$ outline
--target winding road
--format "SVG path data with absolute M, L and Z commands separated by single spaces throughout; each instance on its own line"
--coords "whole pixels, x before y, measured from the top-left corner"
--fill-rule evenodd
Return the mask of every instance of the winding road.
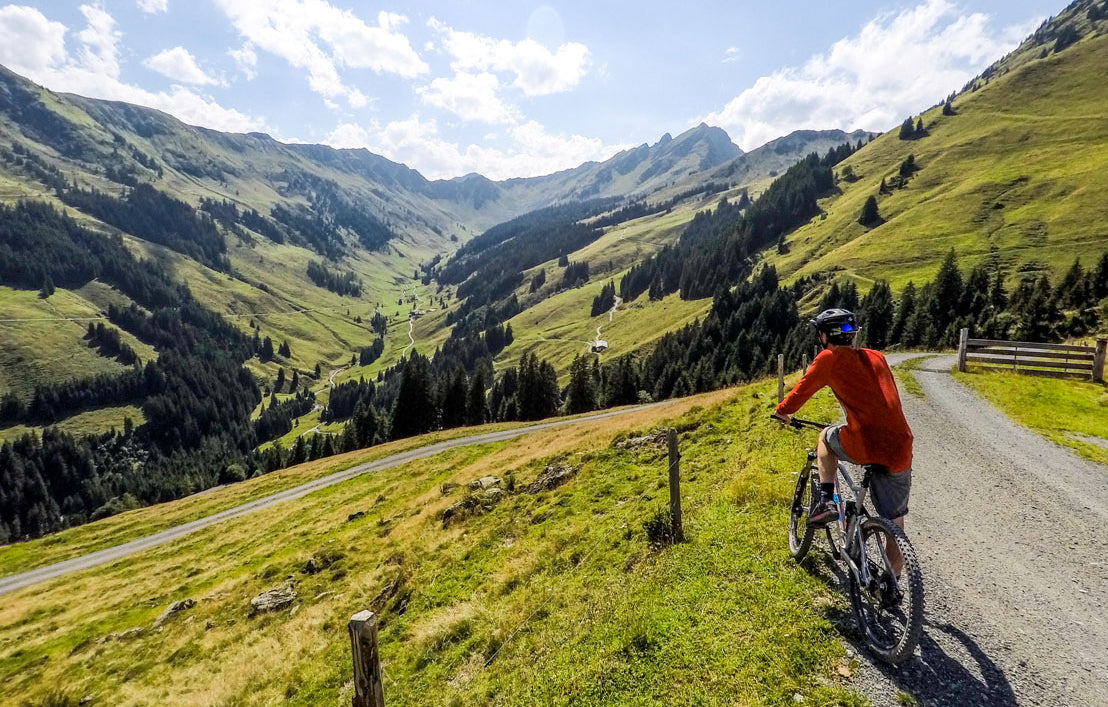
M 915 374 L 924 396 L 903 395 L 904 409 L 916 437 L 913 494 L 906 528 L 921 560 L 926 586 L 926 624 L 919 654 L 897 668 L 872 662 L 858 641 L 850 612 L 837 606 L 827 609 L 831 621 L 840 627 L 857 661 L 850 685 L 879 707 L 909 704 L 901 693 L 908 693 L 922 706 L 1001 705 L 1067 706 L 1108 705 L 1108 555 L 1102 531 L 1108 521 L 1108 467 L 1089 462 L 1019 426 L 951 378 L 952 356 L 926 360 Z M 81 569 L 105 564 L 230 518 L 241 516 L 367 473 L 385 469 L 460 446 L 501 441 L 539 430 L 625 414 L 640 407 L 455 439 L 368 462 L 262 499 L 116 547 L 0 579 L 0 595 Z M 821 563 L 805 565 L 832 584 L 844 581 Z M 912 355 L 892 355 L 889 362 L 902 362 Z
M 1063 706 L 1108 705 L 1108 556 L 1102 530 L 1108 522 L 1108 467 L 1089 462 L 1019 426 L 951 377 L 954 356 L 942 356 L 925 361 L 915 374 L 924 396 L 902 395 L 905 412 L 916 437 L 912 497 L 906 528 L 921 560 L 925 580 L 926 626 L 919 653 L 897 669 L 871 662 L 860 642 L 852 646 L 862 668 L 855 676 L 855 686 L 880 707 L 906 704 L 898 692 L 907 692 L 922 705 L 1016 705 Z M 854 635 L 851 617 L 839 616 L 844 633 Z
M 348 480 L 366 473 L 388 469 L 458 447 L 503 441 L 545 429 L 605 419 L 666 404 L 664 401 L 581 417 L 551 421 L 518 428 L 462 437 L 433 444 L 368 462 L 325 476 L 304 484 L 230 509 L 109 548 L 26 572 L 0 577 L 0 595 L 39 583 L 68 573 L 103 565 L 155 546 L 168 542 L 227 519 L 239 517 L 313 492 Z

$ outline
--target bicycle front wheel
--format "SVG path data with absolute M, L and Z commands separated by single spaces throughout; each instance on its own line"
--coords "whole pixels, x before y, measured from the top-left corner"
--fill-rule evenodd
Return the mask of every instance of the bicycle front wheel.
M 808 523 L 809 514 L 814 502 L 814 481 L 810 472 L 803 472 L 798 477 L 790 512 L 788 536 L 790 553 L 797 562 L 802 561 L 811 547 L 815 531 Z
M 923 622 L 923 583 L 922 574 L 915 552 L 903 530 L 885 518 L 870 517 L 862 522 L 862 552 L 852 555 L 867 565 L 871 579 L 865 585 L 855 572 L 849 571 L 851 606 L 865 642 L 880 659 L 891 664 L 898 664 L 912 655 L 920 639 Z M 904 561 L 899 581 L 893 574 L 885 548 L 895 544 Z

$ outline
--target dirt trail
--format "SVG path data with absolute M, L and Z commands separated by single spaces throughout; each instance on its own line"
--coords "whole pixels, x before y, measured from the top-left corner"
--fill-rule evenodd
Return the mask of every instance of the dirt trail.
M 921 560 L 926 586 L 926 625 L 919 655 L 897 669 L 871 663 L 860 643 L 853 647 L 863 664 L 854 684 L 877 705 L 898 705 L 897 691 L 908 692 L 923 705 L 1108 705 L 1108 563 L 1102 529 L 1108 521 L 1108 467 L 1089 462 L 1019 426 L 957 382 L 948 374 L 955 358 L 946 356 L 926 361 L 916 375 L 925 397 L 903 396 L 905 412 L 916 438 L 912 499 L 906 527 Z M 833 617 L 849 636 L 855 634 L 850 616 Z

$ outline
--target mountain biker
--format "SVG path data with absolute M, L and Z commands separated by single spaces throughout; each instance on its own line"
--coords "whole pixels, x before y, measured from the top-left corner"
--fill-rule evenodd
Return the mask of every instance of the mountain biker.
M 821 388 L 829 386 L 846 413 L 846 423 L 830 426 L 821 431 L 817 452 L 821 498 L 807 520 L 814 526 L 825 525 L 838 517 L 833 500 L 837 465 L 840 460 L 859 465 L 878 465 L 871 475 L 870 491 L 877 512 L 903 528 L 910 493 L 913 436 L 904 416 L 898 391 L 885 357 L 878 351 L 854 347 L 857 328 L 854 313 L 843 309 L 827 309 L 810 321 L 823 347 L 799 382 L 776 408 L 774 415 L 785 423 Z M 903 561 L 895 545 L 890 543 L 887 551 L 895 573 L 899 576 Z

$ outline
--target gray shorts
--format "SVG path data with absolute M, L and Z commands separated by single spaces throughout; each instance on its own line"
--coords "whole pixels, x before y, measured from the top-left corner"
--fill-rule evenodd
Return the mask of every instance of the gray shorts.
M 911 485 L 911 468 L 903 472 L 894 473 L 882 471 L 872 474 L 870 485 L 870 496 L 879 515 L 886 518 L 895 519 L 907 514 Z M 844 452 L 839 439 L 839 433 L 844 424 L 829 426 L 825 433 L 825 440 L 830 450 L 839 460 L 856 465 L 860 464 Z

